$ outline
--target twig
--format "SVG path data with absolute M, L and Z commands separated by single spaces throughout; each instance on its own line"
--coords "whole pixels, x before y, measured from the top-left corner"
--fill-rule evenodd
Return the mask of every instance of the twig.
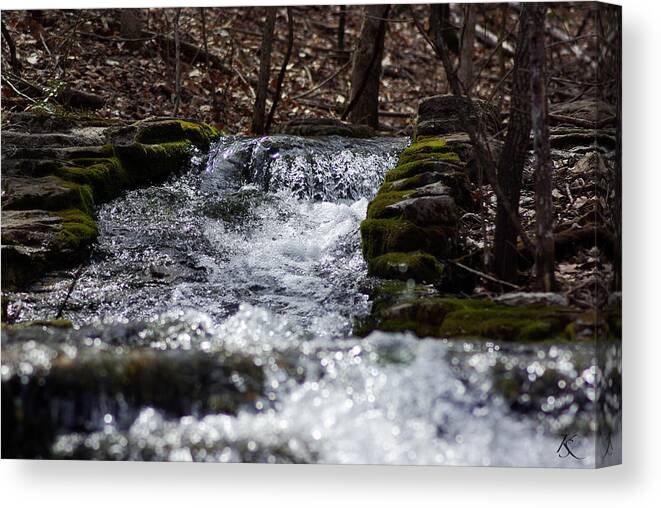
M 460 268 L 489 281 L 506 286 L 511 287 L 509 288 L 520 290 L 521 286 L 502 280 L 488 274 L 475 269 L 469 267 L 459 262 L 451 260 L 447 260 L 445 261 Z
M 349 66 L 350 62 L 349 60 L 330 76 L 312 88 L 292 98 L 294 100 L 300 99 L 308 96 L 321 88 L 336 77 Z
M 82 274 L 83 269 L 85 265 L 85 262 L 81 262 L 77 269 L 75 273 L 72 281 L 68 288 L 67 293 L 65 297 L 59 306 L 55 319 L 59 319 L 62 317 L 64 309 L 73 291 L 76 284 L 80 278 Z

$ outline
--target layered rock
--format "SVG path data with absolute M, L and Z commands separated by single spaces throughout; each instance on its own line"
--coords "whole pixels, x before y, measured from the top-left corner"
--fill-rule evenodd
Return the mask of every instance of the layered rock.
M 2 131 L 2 277 L 4 289 L 19 288 L 49 270 L 72 265 L 82 260 L 96 235 L 96 226 L 93 218 L 95 205 L 118 196 L 124 190 L 161 180 L 186 165 L 193 147 L 206 148 L 218 134 L 211 126 L 169 118 L 131 123 L 81 116 L 58 116 L 18 113 L 10 116 Z
M 401 153 L 397 166 L 387 173 L 383 184 L 369 206 L 366 219 L 361 225 L 362 247 L 370 275 L 393 279 L 412 280 L 419 283 L 432 283 L 448 291 L 471 291 L 473 282 L 468 273 L 459 274 L 446 260 L 460 257 L 466 254 L 459 220 L 462 214 L 477 209 L 471 193 L 466 160 L 473 160 L 473 150 L 467 135 L 462 132 L 461 117 L 468 114 L 467 100 L 446 95 L 432 97 L 422 100 L 419 106 L 416 133 L 410 146 Z M 497 112 L 485 103 L 475 100 L 475 113 L 485 132 L 494 133 L 499 124 Z

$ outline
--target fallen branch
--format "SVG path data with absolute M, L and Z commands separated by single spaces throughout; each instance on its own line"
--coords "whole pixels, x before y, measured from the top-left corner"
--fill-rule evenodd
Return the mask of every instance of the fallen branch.
M 445 261 L 479 277 L 489 281 L 495 283 L 509 287 L 513 289 L 520 290 L 521 286 L 502 280 L 488 274 L 475 269 L 469 267 L 459 262 L 451 260 L 447 260 Z

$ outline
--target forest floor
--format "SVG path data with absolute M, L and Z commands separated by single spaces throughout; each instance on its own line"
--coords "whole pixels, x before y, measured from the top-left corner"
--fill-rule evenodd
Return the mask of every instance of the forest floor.
M 118 10 L 51 10 L 32 15 L 27 11 L 3 11 L 2 17 L 16 45 L 17 55 L 23 66 L 22 78 L 41 86 L 52 86 L 61 83 L 106 97 L 106 103 L 99 113 L 108 117 L 141 118 L 174 114 L 175 72 L 174 49 L 155 36 L 147 36 L 136 42 L 125 41 L 120 34 Z M 182 58 L 182 98 L 178 114 L 213 124 L 232 133 L 246 133 L 249 127 L 255 95 L 253 84 L 258 77 L 263 7 L 204 8 L 204 21 L 201 9 L 183 8 L 180 17 L 181 40 L 200 51 Z M 294 48 L 285 79 L 282 98 L 275 119 L 281 122 L 293 117 L 320 116 L 339 116 L 348 101 L 350 85 L 350 54 L 362 20 L 361 10 L 354 6 L 347 6 L 344 51 L 338 51 L 339 6 L 301 6 L 292 8 L 295 28 Z M 396 132 L 410 130 L 420 97 L 448 92 L 442 68 L 412 20 L 411 9 L 399 4 L 393 9 L 386 36 L 380 97 L 382 127 Z M 511 50 L 516 39 L 517 15 L 513 9 L 484 5 L 478 14 L 479 28 L 504 41 L 500 48 L 493 43 L 483 44 L 479 35 L 474 50 L 475 81 L 471 91 L 474 96 L 497 101 L 501 108 L 507 104 L 507 81 L 500 78 L 511 69 Z M 145 9 L 144 31 L 172 38 L 174 9 Z M 271 74 L 273 87 L 286 50 L 286 9 L 279 9 L 276 25 L 276 38 Z M 558 80 L 573 72 L 577 65 L 570 46 L 560 44 L 553 52 Z M 3 85 L 3 109 L 20 109 L 30 104 Z M 578 15 L 568 15 L 562 25 L 568 36 L 587 30 Z M 427 5 L 412 6 L 416 19 L 425 24 L 429 14 Z M 567 85 L 553 80 L 550 85 L 550 94 L 566 94 Z M 9 58 L 3 58 L 3 75 L 9 71 Z M 211 59 L 209 69 L 205 55 L 205 31 L 207 49 Z M 556 11 L 571 11 L 573 7 L 558 7 Z

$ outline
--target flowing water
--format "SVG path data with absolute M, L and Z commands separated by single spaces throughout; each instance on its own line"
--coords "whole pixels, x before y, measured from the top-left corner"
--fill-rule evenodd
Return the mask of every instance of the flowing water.
M 195 154 L 191 169 L 161 185 L 135 190 L 101 208 L 99 215 L 100 236 L 91 263 L 83 268 L 63 308 L 64 316 L 78 324 L 74 330 L 51 331 L 31 341 L 4 340 L 3 379 L 51 368 L 64 360 L 80 363 L 100 355 L 113 359 L 144 351 L 179 359 L 199 355 L 223 359 L 244 357 L 264 371 L 264 391 L 222 414 L 195 400 L 177 413 L 168 403 L 134 404 L 93 395 L 84 424 L 73 424 L 71 404 L 63 400 L 51 411 L 63 416 L 51 450 L 52 456 L 107 459 L 543 466 L 592 467 L 599 436 L 594 422 L 597 410 L 614 429 L 620 400 L 600 404 L 599 378 L 617 373 L 619 349 L 604 350 L 608 373 L 597 370 L 594 344 L 524 345 L 416 338 L 412 335 L 376 332 L 363 339 L 352 335 L 353 317 L 369 311 L 366 268 L 360 250 L 359 226 L 369 201 L 408 140 L 402 139 L 354 140 L 333 137 L 316 140 L 277 136 L 259 139 L 223 138 L 207 155 Z M 38 293 L 22 295 L 22 319 L 53 317 L 72 286 L 70 279 L 58 279 Z M 576 458 L 565 456 L 560 442 L 570 433 Z M 234 372 L 230 377 L 238 386 L 247 382 Z

